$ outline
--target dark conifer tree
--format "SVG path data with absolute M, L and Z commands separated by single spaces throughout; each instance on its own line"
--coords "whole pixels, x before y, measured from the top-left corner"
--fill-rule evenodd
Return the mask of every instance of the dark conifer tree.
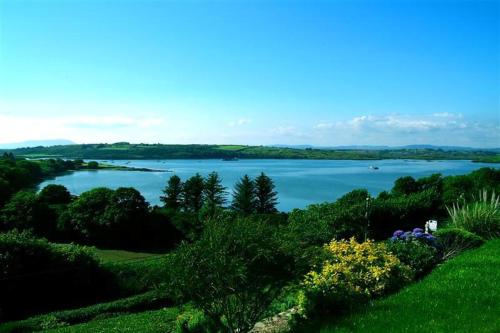
M 195 175 L 188 179 L 184 184 L 183 190 L 184 206 L 185 211 L 190 212 L 198 212 L 203 205 L 203 200 L 204 180 L 202 176 L 198 173 Z
M 175 210 L 179 210 L 183 202 L 182 193 L 183 195 L 183 185 L 181 180 L 178 175 L 174 175 L 170 177 L 170 178 L 165 189 L 163 190 L 164 196 L 160 197 L 160 200 L 164 203 L 165 207 L 170 208 Z
M 255 180 L 254 184 L 255 188 L 255 208 L 256 212 L 264 214 L 277 212 L 276 206 L 277 202 L 277 193 L 278 192 L 274 191 L 275 187 L 274 183 L 271 178 L 266 175 L 262 172 Z
M 255 204 L 255 199 L 254 182 L 250 179 L 248 175 L 245 175 L 241 180 L 236 183 L 233 195 L 232 209 L 240 213 L 246 214 L 250 214 L 254 212 Z
M 226 202 L 226 188 L 222 184 L 222 180 L 217 172 L 211 172 L 206 178 L 204 182 L 203 198 L 206 204 L 212 207 L 222 207 Z

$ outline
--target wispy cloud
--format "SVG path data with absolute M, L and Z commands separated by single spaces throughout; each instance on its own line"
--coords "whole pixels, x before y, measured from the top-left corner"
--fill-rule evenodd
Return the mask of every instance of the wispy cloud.
M 394 144 L 427 143 L 449 145 L 500 146 L 500 131 L 499 124 L 491 123 L 481 123 L 467 120 L 460 114 L 443 112 L 425 115 L 404 115 L 400 114 L 378 115 L 362 115 L 343 121 L 317 123 L 311 128 L 316 138 L 324 144 Z
M 229 127 L 233 127 L 242 126 L 248 124 L 252 122 L 252 120 L 248 118 L 242 118 L 232 121 L 231 120 L 228 124 Z

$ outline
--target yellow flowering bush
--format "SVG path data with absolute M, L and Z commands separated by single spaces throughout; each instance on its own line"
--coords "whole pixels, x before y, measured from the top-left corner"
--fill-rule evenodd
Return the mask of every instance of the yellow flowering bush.
M 396 288 L 411 279 L 411 272 L 410 268 L 402 264 L 397 257 L 388 251 L 384 243 L 376 243 L 370 240 L 359 243 L 352 237 L 350 240 L 333 241 L 324 246 L 327 258 L 320 267 L 306 274 L 303 283 L 303 292 L 300 302 L 303 309 L 307 312 L 313 311 L 328 312 L 366 300 L 373 297 L 379 296 L 388 291 Z

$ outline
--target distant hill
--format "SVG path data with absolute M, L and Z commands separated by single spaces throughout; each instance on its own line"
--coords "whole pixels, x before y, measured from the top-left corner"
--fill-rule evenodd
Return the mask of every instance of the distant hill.
M 500 162 L 500 153 L 496 151 L 478 150 L 452 150 L 421 148 L 403 148 L 369 149 L 312 148 L 308 147 L 299 149 L 295 148 L 282 147 L 235 145 L 165 144 L 132 144 L 125 142 L 110 144 L 84 144 L 62 145 L 43 147 L 20 148 L 8 150 L 17 156 L 32 158 L 53 157 L 51 158 L 94 159 L 112 160 L 125 159 L 230 159 L 306 159 L 329 160 L 367 160 L 400 159 L 443 160 L 469 160 L 487 162 Z M 5 150 L 0 149 L 0 153 Z
M 45 146 L 43 147 L 62 145 L 68 145 L 75 144 L 74 142 L 69 140 L 63 139 L 56 139 L 52 140 L 33 140 L 14 143 L 0 143 L 0 149 L 12 149 L 30 147 L 36 147 Z

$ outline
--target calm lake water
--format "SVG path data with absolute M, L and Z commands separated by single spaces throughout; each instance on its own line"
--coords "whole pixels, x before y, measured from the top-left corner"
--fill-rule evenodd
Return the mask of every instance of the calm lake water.
M 135 187 L 152 204 L 160 204 L 159 197 L 169 177 L 175 173 L 184 180 L 198 172 L 204 176 L 216 170 L 223 179 L 223 183 L 230 192 L 236 182 L 242 175 L 247 174 L 252 177 L 264 172 L 274 180 L 279 196 L 279 210 L 289 211 L 295 208 L 303 208 L 310 204 L 335 200 L 352 189 L 365 188 L 373 195 L 385 190 L 390 190 L 395 180 L 400 177 L 409 175 L 416 178 L 436 173 L 447 175 L 465 174 L 485 166 L 498 167 L 498 164 L 475 163 L 465 161 L 384 160 L 379 161 L 323 160 L 248 160 L 232 161 L 210 160 L 138 160 L 122 161 L 99 161 L 119 165 L 125 165 L 131 167 L 141 167 L 170 171 L 166 172 L 108 171 L 79 171 L 43 182 L 40 187 L 50 184 L 60 184 L 66 186 L 72 194 L 78 194 L 96 187 Z M 370 166 L 377 166 L 378 170 L 371 169 Z

